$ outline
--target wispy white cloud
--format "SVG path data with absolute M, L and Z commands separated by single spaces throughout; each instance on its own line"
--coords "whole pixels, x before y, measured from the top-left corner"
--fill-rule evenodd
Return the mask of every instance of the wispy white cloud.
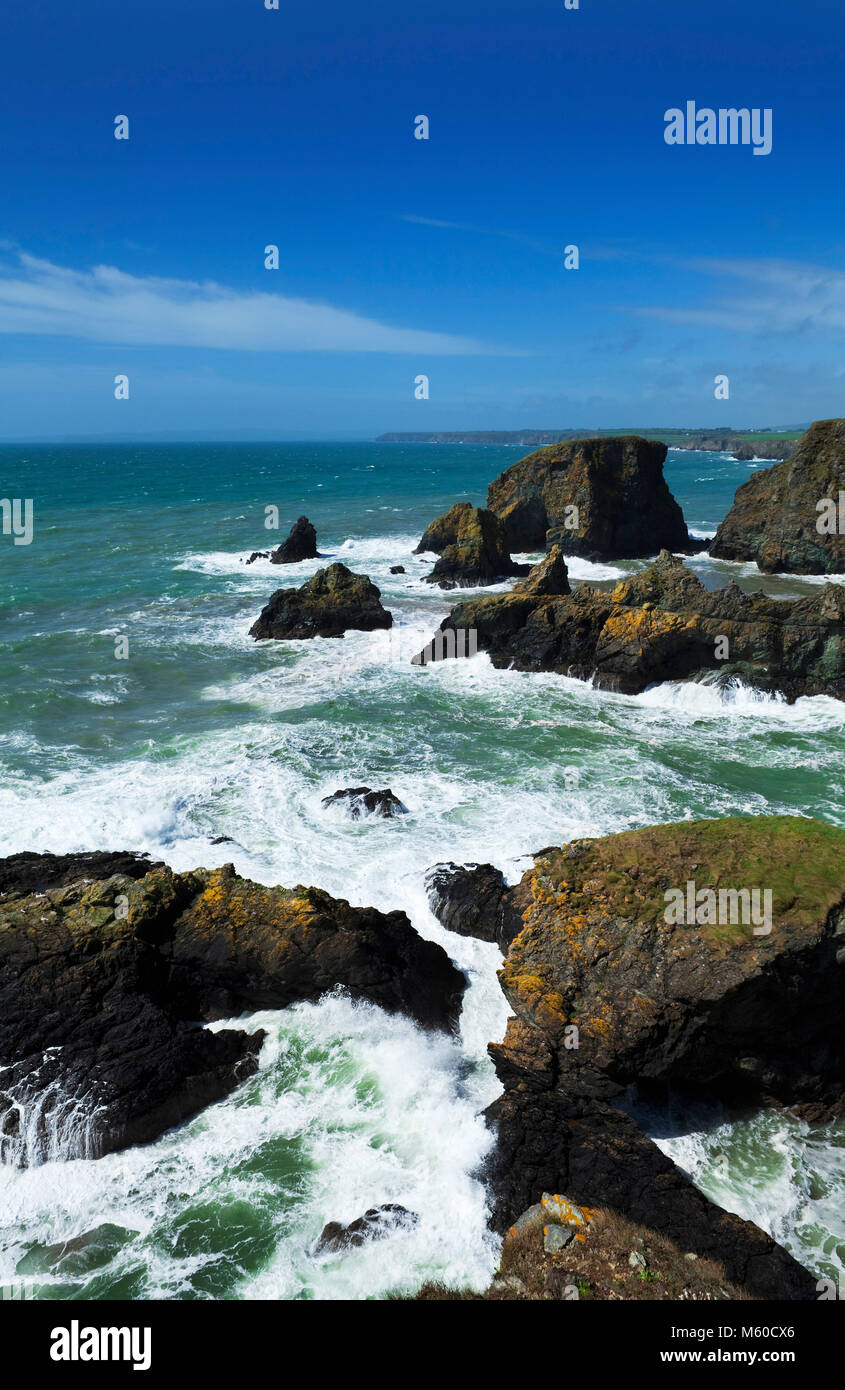
M 670 323 L 692 324 L 760 334 L 820 335 L 841 334 L 845 328 L 845 276 L 842 272 L 806 263 L 778 260 L 702 257 L 681 262 L 681 269 L 723 281 L 739 281 L 741 286 L 736 292 L 723 284 L 715 294 L 705 302 L 667 305 L 623 306 L 625 310 Z
M 231 289 L 217 283 L 134 276 L 108 265 L 79 271 L 20 252 L 15 265 L 0 265 L 0 333 L 55 335 L 106 344 L 157 345 L 251 351 L 307 351 L 404 353 L 440 355 L 509 355 L 506 350 L 463 336 L 393 326 L 329 305 L 272 293 Z
M 432 228 L 456 231 L 481 236 L 490 236 L 520 243 L 545 255 L 558 256 L 562 254 L 562 246 L 556 246 L 546 241 L 518 231 L 493 227 L 486 227 L 439 219 L 413 214 L 403 214 L 400 219 L 405 222 Z

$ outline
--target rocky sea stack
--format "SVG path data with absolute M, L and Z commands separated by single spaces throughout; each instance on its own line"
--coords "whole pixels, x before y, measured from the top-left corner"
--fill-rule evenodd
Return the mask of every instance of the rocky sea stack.
M 508 468 L 489 486 L 487 505 L 504 522 L 506 542 L 511 552 L 537 551 L 558 543 L 563 553 L 592 560 L 629 559 L 653 554 L 662 547 L 686 552 L 702 547 L 689 537 L 681 509 L 670 492 L 662 472 L 668 446 L 635 436 L 571 440 L 537 450 Z
M 316 636 L 341 637 L 349 629 L 369 631 L 392 627 L 392 616 L 381 604 L 380 591 L 366 576 L 354 574 L 344 564 L 337 562 L 319 571 L 299 589 L 280 589 L 274 593 L 250 630 L 250 635 L 257 640 L 303 639 Z
M 278 564 L 294 563 L 317 557 L 316 530 L 306 516 L 301 516 L 293 525 L 288 536 L 270 555 L 271 563 Z
M 61 886 L 46 887 L 58 866 L 48 861 L 37 891 L 31 889 L 36 867 L 29 856 L 17 884 L 15 863 L 2 863 L 4 895 L 0 909 L 0 1146 L 5 1160 L 34 1164 L 48 1157 L 93 1156 L 148 1141 L 226 1095 L 254 1071 L 264 1034 L 234 1027 L 212 1032 L 198 1025 L 256 1010 L 281 1008 L 301 1000 L 315 1000 L 337 985 L 390 1011 L 403 1011 L 426 1028 L 451 1028 L 458 1017 L 465 980 L 440 947 L 417 936 L 404 913 L 354 907 L 312 887 L 268 888 L 239 877 L 231 867 L 177 874 L 164 866 L 91 880 L 84 855 L 76 876 L 65 862 Z
M 794 817 L 758 817 L 657 826 L 544 851 L 509 896 L 524 925 L 511 946 L 499 979 L 513 1011 L 504 1042 L 489 1048 L 506 1093 L 487 1111 L 500 1136 L 492 1174 L 498 1225 L 505 1230 L 546 1191 L 565 1192 L 574 1202 L 607 1207 L 677 1242 L 680 1249 L 722 1262 L 728 1278 L 760 1297 L 814 1298 L 815 1279 L 758 1228 L 712 1205 L 615 1104 L 631 1084 L 706 1089 L 709 1096 L 761 1104 L 802 1104 L 823 1115 L 841 1112 L 845 1074 L 845 1025 L 840 1004 L 845 961 L 845 832 L 820 822 Z M 768 913 L 755 913 L 752 889 L 767 893 Z M 688 906 L 692 887 L 693 914 L 675 911 L 675 892 Z
M 416 551 L 432 550 L 440 554 L 432 572 L 425 581 L 445 589 L 488 585 L 510 577 L 526 575 L 530 567 L 512 562 L 505 538 L 505 528 L 501 520 L 490 511 L 462 503 L 455 506 L 428 527 Z
M 814 422 L 787 460 L 771 468 L 755 472 L 736 492 L 735 501 L 708 548 L 712 556 L 737 561 L 755 561 L 762 572 L 774 573 L 819 574 L 845 572 L 845 524 L 840 520 L 842 509 L 840 501 L 845 491 L 845 418 Z
M 679 558 L 663 551 L 654 565 L 607 591 L 583 583 L 571 594 L 553 592 L 563 581 L 564 567 L 544 572 L 542 567 L 509 594 L 490 595 L 460 603 L 441 624 L 441 630 L 475 630 L 478 648 L 488 652 L 494 665 L 529 671 L 551 671 L 590 681 L 605 689 L 634 694 L 656 682 L 709 678 L 725 682 L 734 678 L 767 692 L 781 692 L 790 702 L 803 695 L 825 694 L 845 699 L 845 587 L 829 583 L 808 598 L 786 601 L 744 592 L 735 584 L 709 592 Z

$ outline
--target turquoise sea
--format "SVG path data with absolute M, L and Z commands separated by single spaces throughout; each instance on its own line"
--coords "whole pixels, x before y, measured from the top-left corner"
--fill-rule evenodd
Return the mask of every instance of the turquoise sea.
M 442 932 L 425 903 L 424 871 L 438 860 L 491 861 L 517 879 L 530 851 L 553 842 L 690 817 L 791 811 L 845 825 L 845 704 L 821 697 L 787 704 L 738 688 L 672 684 L 623 698 L 565 678 L 492 670 L 486 657 L 422 668 L 409 664 L 455 599 L 421 583 L 430 566 L 411 553 L 425 525 L 458 499 L 483 504 L 489 480 L 527 451 L 516 447 L 356 444 L 0 446 L 0 495 L 34 499 L 34 543 L 22 547 L 0 537 L 0 850 L 144 849 L 178 869 L 229 862 L 262 883 L 312 883 L 356 903 L 406 910 L 420 933 L 439 941 L 471 976 L 459 1040 L 421 1033 L 409 1022 L 339 996 L 246 1021 L 269 1030 L 259 1073 L 231 1097 L 152 1145 L 94 1161 L 70 1157 L 25 1170 L 0 1168 L 0 1285 L 32 1277 L 44 1298 L 370 1298 L 432 1279 L 484 1287 L 498 1260 L 477 1170 L 492 1142 L 479 1113 L 499 1089 L 485 1047 L 503 1032 L 507 1009 L 496 982 L 497 949 Z M 763 1225 L 820 1275 L 845 1271 L 845 1126 L 810 1127 L 785 1113 L 731 1117 L 681 1103 L 648 1116 L 649 1131 L 711 1197 Z M 326 558 L 280 569 L 245 557 L 278 542 L 301 513 L 316 524 L 320 554 L 371 576 L 397 623 L 392 632 L 280 644 L 252 642 L 247 630 L 275 586 L 304 581 Z M 669 451 L 665 475 L 694 532 L 712 534 L 753 465 L 716 454 Z M 421 1215 L 418 1225 L 339 1257 L 311 1253 L 325 1221 L 348 1221 L 381 1202 L 398 1202 Z M 411 813 L 394 821 L 353 821 L 321 807 L 321 798 L 342 786 L 392 787 Z M 811 591 L 820 580 L 765 580 L 754 567 L 712 562 L 705 553 L 690 562 L 709 586 L 737 580 L 785 596 Z M 55 1265 L 44 1247 L 102 1227 L 87 1253 Z M 639 566 L 572 562 L 572 578 L 608 584 Z M 280 531 L 265 530 L 265 508 L 279 507 Z

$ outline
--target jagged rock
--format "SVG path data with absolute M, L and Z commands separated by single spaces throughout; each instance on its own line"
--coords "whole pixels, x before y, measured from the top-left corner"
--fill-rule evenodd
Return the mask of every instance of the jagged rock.
M 339 790 L 321 801 L 322 807 L 344 806 L 352 820 L 359 820 L 371 815 L 380 818 L 392 818 L 408 813 L 408 809 L 393 793 L 391 789 L 372 790 L 368 787 L 359 787 Z
M 400 565 L 390 566 L 390 574 L 404 574 L 406 571 L 404 566 Z
M 271 564 L 295 563 L 317 557 L 316 530 L 307 517 L 301 516 L 293 525 L 288 536 L 270 555 Z
M 529 566 L 514 564 L 507 549 L 503 523 L 491 511 L 467 506 L 454 508 L 448 516 L 458 513 L 455 541 L 445 544 L 431 574 L 425 577 L 426 582 L 438 585 L 442 588 L 471 587 L 493 583 L 510 576 L 529 574 Z
M 253 563 L 259 559 L 269 559 L 271 552 L 269 551 L 253 551 L 247 559 L 245 563 L 248 565 Z
M 487 505 L 505 524 L 506 545 L 513 551 L 538 550 L 557 543 L 565 554 L 598 560 L 647 556 L 663 547 L 684 551 L 702 548 L 689 537 L 683 516 L 662 475 L 667 445 L 633 436 L 571 440 L 538 450 L 505 470 L 489 487 Z
M 550 1224 L 544 1229 L 543 1244 L 545 1253 L 552 1255 L 557 1255 L 574 1239 L 575 1233 L 574 1228 L 558 1224 Z
M 553 544 L 545 558 L 530 569 L 528 576 L 517 581 L 511 592 L 518 594 L 532 594 L 537 596 L 560 595 L 568 595 L 571 591 L 568 579 L 568 571 L 560 545 Z
M 385 1204 L 379 1207 L 370 1208 L 364 1215 L 345 1226 L 337 1222 L 330 1222 L 325 1225 L 316 1244 L 315 1254 L 336 1253 L 363 1245 L 367 1241 L 380 1238 L 399 1227 L 409 1228 L 417 1224 L 419 1216 L 398 1204 Z
M 729 1278 L 761 1297 L 815 1298 L 814 1279 L 758 1228 L 713 1206 L 614 1103 L 632 1082 L 699 1088 L 718 1098 L 755 1104 L 811 1099 L 840 1109 L 845 1078 L 845 1027 L 840 1004 L 843 966 L 836 961 L 845 935 L 845 831 L 800 817 L 758 817 L 658 826 L 564 846 L 539 858 L 514 892 L 524 920 L 499 977 L 514 1012 L 504 1041 L 489 1048 L 505 1092 L 486 1112 L 499 1133 L 492 1173 L 497 1228 L 504 1229 L 546 1189 L 566 1192 L 570 1202 L 608 1207 L 669 1237 L 682 1249 L 723 1262 Z M 690 884 L 727 895 L 718 921 L 667 922 L 668 891 Z M 755 919 L 729 893 L 771 889 L 771 931 L 754 935 Z
M 353 907 L 312 887 L 267 888 L 241 878 L 229 866 L 179 875 L 161 866 L 136 879 L 120 873 L 91 883 L 82 878 L 43 893 L 9 892 L 0 905 L 0 1154 L 20 1164 L 54 1156 L 95 1155 L 150 1140 L 227 1093 L 255 1070 L 263 1035 L 231 1028 L 211 1032 L 196 1024 L 316 998 L 338 985 L 386 1009 L 406 1012 L 425 1028 L 453 1026 L 466 980 L 437 945 L 420 939 L 403 913 Z
M 381 604 L 380 591 L 366 576 L 354 574 L 343 564 L 338 562 L 320 570 L 299 589 L 280 589 L 275 592 L 250 630 L 250 635 L 257 640 L 310 638 L 315 636 L 340 637 L 349 629 L 368 631 L 392 627 L 392 616 Z
M 845 418 L 814 422 L 786 461 L 766 470 L 756 471 L 736 492 L 734 503 L 709 546 L 711 555 L 728 560 L 755 561 L 762 571 L 817 574 L 845 572 L 845 526 L 840 530 L 838 514 L 840 495 L 845 489 Z M 819 531 L 818 524 L 829 525 L 832 529 Z M 825 498 L 831 505 L 818 510 Z
M 441 623 L 441 631 L 474 630 L 478 649 L 487 651 L 494 665 L 532 671 L 552 671 L 586 680 L 591 679 L 602 688 L 635 694 L 660 681 L 701 679 L 711 673 L 722 683 L 734 678 L 765 691 L 782 692 L 790 702 L 803 695 L 825 694 L 845 699 L 845 587 L 830 583 L 809 597 L 789 602 L 744 592 L 735 584 L 709 592 L 679 558 L 664 551 L 651 568 L 618 583 L 610 593 L 583 583 L 569 596 L 530 593 L 526 589 L 464 601 Z
M 428 898 L 432 912 L 443 926 L 460 934 L 496 943 L 504 953 L 522 926 L 521 917 L 512 904 L 512 896 L 501 871 L 488 864 L 457 865 L 452 862 L 434 865 L 425 875 Z
M 62 855 L 26 851 L 0 859 L 0 895 L 39 893 L 73 882 L 99 880 L 118 874 L 134 879 L 143 878 L 151 869 L 164 867 L 159 861 L 151 861 L 147 855 L 128 852 L 93 851 Z
M 461 521 L 474 510 L 470 502 L 461 502 L 454 505 L 444 514 L 428 526 L 413 553 L 418 554 L 429 552 L 440 554 L 448 547 L 457 543 Z

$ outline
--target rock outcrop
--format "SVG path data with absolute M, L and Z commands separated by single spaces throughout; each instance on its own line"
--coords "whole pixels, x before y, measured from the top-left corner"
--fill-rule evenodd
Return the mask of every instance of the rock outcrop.
M 403 913 L 356 908 L 312 887 L 267 888 L 241 878 L 229 866 L 180 874 L 160 866 L 139 878 L 120 873 L 92 882 L 83 877 L 47 891 L 8 890 L 0 907 L 0 1148 L 8 1160 L 28 1164 L 49 1157 L 93 1155 L 148 1141 L 228 1093 L 255 1070 L 263 1034 L 232 1027 L 213 1032 L 197 1025 L 261 1009 L 278 1009 L 343 985 L 354 996 L 409 1015 L 424 1027 L 451 1028 L 457 1018 L 465 980 L 438 945 L 420 939 Z
M 0 859 L 0 897 L 13 893 L 19 895 L 44 892 L 73 882 L 101 880 L 117 874 L 134 879 L 142 878 L 153 869 L 165 867 L 160 861 L 153 862 L 146 855 L 129 852 L 94 851 L 59 855 L 26 851 Z
M 727 560 L 754 561 L 764 573 L 845 573 L 845 419 L 833 419 L 814 423 L 787 460 L 769 469 L 756 471 L 736 492 L 734 503 L 709 546 L 711 555 Z
M 511 942 L 522 928 L 521 915 L 513 906 L 511 893 L 500 870 L 489 864 L 457 865 L 451 862 L 434 865 L 425 875 L 429 904 L 434 915 L 444 927 L 461 935 L 470 936 L 496 944 L 506 954 Z
M 445 513 L 429 524 L 413 553 L 421 554 L 430 552 L 440 554 L 449 546 L 457 544 L 459 527 L 463 519 L 474 510 L 470 502 L 456 503 Z
M 410 1229 L 418 1223 L 419 1216 L 399 1204 L 390 1203 L 368 1209 L 363 1215 L 345 1226 L 335 1221 L 326 1223 L 316 1244 L 315 1253 L 319 1255 L 330 1253 L 341 1253 L 350 1248 L 357 1248 L 372 1240 L 381 1238 L 400 1227 Z
M 611 1208 L 677 1242 L 681 1249 L 722 1262 L 729 1278 L 759 1297 L 814 1298 L 815 1280 L 758 1228 L 706 1200 L 615 1103 L 632 1083 L 705 1089 L 711 1097 L 754 1103 L 810 1104 L 839 1112 L 845 1078 L 845 1022 L 841 1010 L 842 974 L 845 969 L 845 832 L 820 822 L 794 817 L 763 817 L 660 826 L 546 850 L 511 894 L 523 922 L 499 977 L 514 1012 L 504 1041 L 489 1048 L 505 1091 L 486 1113 L 499 1132 L 492 1176 L 497 1225 L 504 1230 L 546 1190 L 564 1192 L 575 1203 Z M 693 916 L 677 912 L 676 889 L 686 905 L 692 885 Z M 771 893 L 767 910 L 755 912 L 754 890 Z
M 379 818 L 394 818 L 407 813 L 408 809 L 389 788 L 375 790 L 365 787 L 341 789 L 322 799 L 321 804 L 324 808 L 340 806 L 345 809 L 351 820 L 358 820 L 373 816 Z
M 508 594 L 490 595 L 460 603 L 441 624 L 441 631 L 474 630 L 478 648 L 488 652 L 494 665 L 529 671 L 552 671 L 589 681 L 603 688 L 633 694 L 661 681 L 711 678 L 723 683 L 735 678 L 764 691 L 781 692 L 790 702 L 803 695 L 825 694 L 845 699 L 845 587 L 829 583 L 808 598 L 786 601 L 744 592 L 735 584 L 709 592 L 679 558 L 663 551 L 653 566 L 606 591 L 583 583 L 569 596 L 532 591 L 531 579 Z
M 293 525 L 288 536 L 270 555 L 271 563 L 278 564 L 295 563 L 317 557 L 316 530 L 306 516 L 301 516 Z
M 668 1301 L 679 1302 L 750 1299 L 748 1291 L 730 1282 L 721 1264 L 684 1250 L 672 1241 L 610 1209 L 582 1207 L 560 1194 L 544 1193 L 541 1200 L 521 1215 L 504 1235 L 498 1271 L 484 1293 L 428 1283 L 413 1296 L 414 1300 L 535 1301 L 561 1300 L 620 1301 Z
M 507 546 L 513 551 L 531 551 L 559 544 L 564 554 L 597 560 L 648 556 L 663 547 L 681 551 L 693 551 L 703 547 L 689 537 L 681 510 L 662 476 L 667 445 L 633 436 L 575 440 L 540 449 L 511 466 L 489 486 L 487 507 L 504 521 Z
M 320 570 L 299 589 L 280 589 L 273 594 L 250 630 L 250 635 L 257 640 L 277 640 L 310 638 L 316 636 L 339 638 L 349 629 L 368 631 L 392 627 L 392 616 L 381 604 L 380 591 L 366 576 L 354 574 L 343 564 L 338 562 Z
M 430 538 L 441 551 L 431 574 L 425 577 L 427 582 L 443 588 L 472 587 L 494 583 L 509 577 L 527 575 L 530 567 L 513 562 L 508 550 L 503 522 L 490 511 L 460 504 L 431 526 L 423 539 L 421 546 L 432 531 L 438 532 Z

